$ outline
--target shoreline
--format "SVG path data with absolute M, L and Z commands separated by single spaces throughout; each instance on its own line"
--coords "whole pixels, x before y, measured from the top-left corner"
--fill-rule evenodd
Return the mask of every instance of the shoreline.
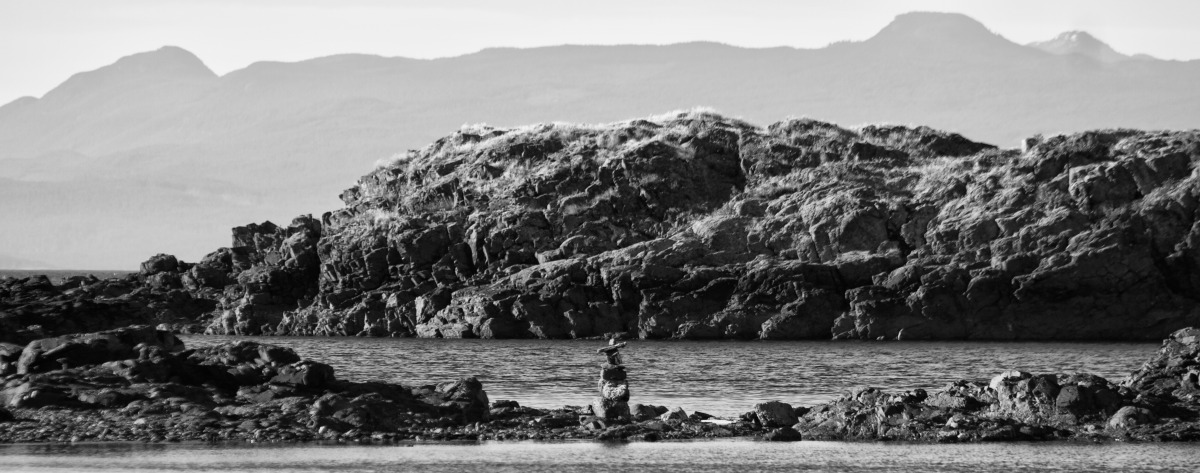
M 354 443 L 394 443 L 421 440 L 478 441 L 499 440 L 602 440 L 651 441 L 711 438 L 760 438 L 768 440 L 875 440 L 929 443 L 1008 441 L 1115 440 L 1200 441 L 1200 393 L 1195 378 L 1200 372 L 1200 329 L 1175 331 L 1153 358 L 1119 384 L 1091 375 L 1039 375 L 1009 370 L 987 382 L 959 381 L 939 390 L 916 389 L 899 393 L 860 387 L 828 403 L 797 407 L 777 401 L 762 402 L 724 426 L 704 421 L 714 416 L 663 406 L 631 404 L 627 411 L 607 414 L 583 407 L 530 408 L 513 401 L 490 400 L 482 383 L 472 377 L 426 386 L 338 380 L 329 364 L 300 358 L 292 349 L 247 340 L 187 348 L 172 334 L 144 326 L 40 340 L 25 346 L 16 362 L 19 373 L 5 376 L 0 402 L 0 443 L 104 441 L 302 442 L 338 440 Z

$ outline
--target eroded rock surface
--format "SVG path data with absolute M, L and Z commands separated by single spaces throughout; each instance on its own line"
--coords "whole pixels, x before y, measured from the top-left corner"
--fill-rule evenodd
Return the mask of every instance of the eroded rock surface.
M 1029 139 L 1027 151 L 1005 150 L 925 127 L 873 126 L 851 129 L 809 119 L 791 119 L 762 128 L 710 113 L 688 112 L 606 125 L 545 124 L 513 129 L 471 126 L 381 166 L 340 195 L 346 206 L 317 218 L 303 216 L 284 228 L 268 222 L 234 229 L 233 243 L 193 264 L 156 256 L 121 288 L 92 291 L 88 297 L 51 296 L 48 303 L 21 304 L 39 289 L 35 280 L 0 284 L 0 321 L 9 333 L 26 334 L 36 324 L 45 336 L 59 334 L 55 319 L 107 320 L 138 311 L 100 310 L 117 302 L 151 308 L 142 322 L 199 321 L 203 326 L 175 326 L 209 333 L 512 338 L 583 338 L 616 334 L 643 338 L 828 339 L 1155 339 L 1182 327 L 1200 324 L 1200 202 L 1195 169 L 1200 156 L 1200 132 L 1107 130 Z M 45 315 L 73 311 L 80 317 Z

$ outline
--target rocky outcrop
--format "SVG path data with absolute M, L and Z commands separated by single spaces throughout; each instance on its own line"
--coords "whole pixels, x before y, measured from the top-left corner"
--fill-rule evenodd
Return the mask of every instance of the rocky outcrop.
M 179 284 L 178 272 L 161 271 L 154 265 L 159 258 L 175 262 L 175 271 L 190 266 L 176 262 L 174 257 L 160 255 L 150 260 L 149 272 L 145 270 L 122 277 L 102 280 L 94 277 L 75 277 L 55 283 L 45 276 L 35 276 L 24 278 L 0 278 L 0 343 L 13 343 L 23 345 L 35 339 L 77 333 L 91 332 L 137 324 L 167 324 L 185 328 L 208 316 L 215 307 L 214 301 L 201 295 L 194 295 Z M 6 357 L 4 349 L 0 347 L 0 366 Z
M 851 129 L 809 119 L 791 119 L 762 128 L 710 113 L 689 112 L 599 126 L 547 124 L 514 129 L 470 126 L 374 170 L 341 195 L 345 207 L 317 218 L 300 217 L 286 228 L 267 223 L 234 229 L 233 245 L 192 264 L 167 259 L 151 260 L 133 281 L 157 294 L 209 304 L 201 319 L 209 333 L 510 338 L 581 338 L 614 335 L 645 338 L 822 339 L 1157 339 L 1183 326 L 1200 324 L 1200 198 L 1194 163 L 1200 159 L 1200 132 L 1109 130 L 1029 139 L 1026 151 L 1004 150 L 925 127 L 873 126 Z
M 808 439 L 905 440 L 946 442 L 1073 439 L 1130 439 L 1160 441 L 1200 441 L 1200 391 L 1196 387 L 1196 374 L 1200 369 L 1200 330 L 1189 328 L 1174 332 L 1155 356 L 1119 385 L 1094 375 L 1080 374 L 1035 375 L 1019 371 L 1005 371 L 988 382 L 959 381 L 932 393 L 920 389 L 902 393 L 892 393 L 876 388 L 858 388 L 830 403 L 788 411 L 777 403 L 769 410 L 764 403 L 745 415 L 765 425 L 779 425 L 777 420 L 793 413 L 799 418 L 792 428 Z
M 546 439 L 654 440 L 752 436 L 775 442 L 819 439 L 954 442 L 1075 439 L 1092 440 L 1200 441 L 1200 401 L 1194 377 L 1200 362 L 1200 329 L 1177 330 L 1153 358 L 1119 385 L 1088 374 L 1032 374 L 1010 369 L 987 382 L 962 380 L 930 393 L 922 389 L 898 393 L 871 387 L 858 388 L 827 404 L 797 407 L 778 401 L 760 403 L 738 419 L 713 419 L 706 414 L 619 401 L 624 415 L 607 416 L 590 407 L 533 408 L 502 400 L 491 402 L 477 378 L 417 387 L 375 382 L 354 382 L 338 379 L 330 366 L 301 357 L 291 349 L 245 341 L 188 349 L 168 333 L 141 326 L 78 336 L 73 341 L 116 340 L 116 348 L 89 362 L 41 366 L 4 377 L 0 392 L 0 442 L 111 440 L 175 441 L 182 440 L 304 441 L 332 440 L 368 443 L 421 440 Z M 24 351 L 36 353 L 60 339 L 31 341 Z M 137 341 L 134 350 L 120 348 Z
M 701 422 L 706 417 L 698 412 L 689 416 L 680 409 L 661 417 L 599 419 L 583 408 L 535 409 L 510 401 L 490 402 L 481 382 L 473 376 L 435 385 L 413 386 L 375 382 L 354 382 L 338 379 L 330 365 L 301 357 L 290 349 L 247 341 L 187 349 L 172 334 L 143 326 L 29 342 L 23 351 L 33 360 L 18 373 L 5 375 L 0 386 L 0 443 L 55 441 L 302 441 L 327 440 L 378 443 L 421 440 L 556 439 L 654 440 L 756 435 L 756 427 L 747 423 L 723 426 Z M 51 364 L 39 363 L 43 359 L 87 349 L 92 356 Z M 637 410 L 667 413 L 667 409 L 640 405 Z

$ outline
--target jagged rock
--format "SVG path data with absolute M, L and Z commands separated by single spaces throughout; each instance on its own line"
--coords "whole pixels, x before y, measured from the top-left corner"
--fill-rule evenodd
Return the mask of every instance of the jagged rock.
M 1157 339 L 1168 331 L 1200 323 L 1200 211 L 1200 132 L 1104 130 L 1040 138 L 1024 150 L 1002 150 L 928 127 L 872 126 L 850 129 L 809 119 L 789 119 L 763 128 L 708 112 L 686 112 L 601 126 L 546 124 L 513 129 L 468 127 L 366 174 L 340 196 L 346 205 L 319 218 L 302 215 L 285 227 L 267 222 L 234 228 L 232 243 L 193 264 L 158 254 L 128 279 L 54 286 L 46 280 L 0 281 L 0 340 L 24 344 L 37 338 L 137 323 L 176 324 L 213 334 L 459 337 L 472 338 L 587 338 L 619 333 L 644 338 L 801 339 Z
M 1179 399 L 1196 392 L 1196 372 L 1200 367 L 1200 328 L 1185 328 L 1172 333 L 1157 353 L 1124 381 L 1121 385 L 1157 398 Z

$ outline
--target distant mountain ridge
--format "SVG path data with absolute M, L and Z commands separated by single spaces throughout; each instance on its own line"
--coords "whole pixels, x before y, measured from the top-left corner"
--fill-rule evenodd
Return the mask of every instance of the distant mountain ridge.
M 1048 41 L 1030 43 L 1029 46 L 1057 55 L 1076 54 L 1107 63 L 1115 63 L 1136 58 L 1135 57 L 1119 53 L 1110 46 L 1084 31 L 1068 31 Z M 1148 56 L 1142 55 L 1141 58 L 1153 59 Z
M 227 228 L 266 217 L 278 220 L 339 205 L 336 196 L 378 161 L 433 140 L 465 123 L 504 125 L 559 121 L 598 123 L 702 105 L 764 124 L 789 116 L 808 116 L 847 125 L 884 122 L 926 124 L 1003 146 L 1016 146 L 1020 139 L 1035 134 L 1118 127 L 1188 129 L 1200 124 L 1200 61 L 1108 60 L 1104 48 L 1078 46 L 1086 41 L 1016 45 L 963 14 L 915 13 L 902 15 L 867 41 L 838 43 L 819 49 L 748 49 L 713 43 L 691 43 L 662 46 L 565 46 L 525 49 L 497 48 L 452 58 L 422 60 L 346 54 L 291 63 L 261 62 L 218 77 L 192 53 L 175 46 L 129 56 L 98 70 L 76 74 L 40 99 L 22 98 L 0 107 L 0 221 L 11 222 L 0 235 L 0 246 L 14 254 L 70 268 L 131 268 L 148 254 L 167 251 L 193 261 L 209 248 L 224 244 Z

